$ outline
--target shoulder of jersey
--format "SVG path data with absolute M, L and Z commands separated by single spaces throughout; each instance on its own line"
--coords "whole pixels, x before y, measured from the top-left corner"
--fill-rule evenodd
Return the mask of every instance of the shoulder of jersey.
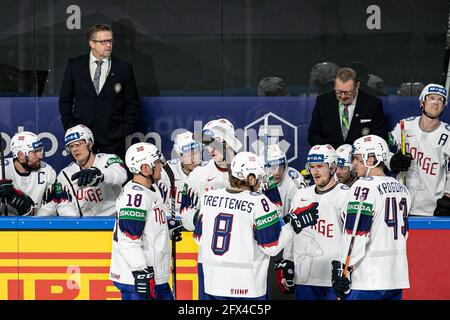
M 450 132 L 450 125 L 446 123 L 443 123 L 446 125 L 444 126 L 446 130 Z
M 145 192 L 146 188 L 135 183 L 131 182 L 131 183 L 126 185 L 124 189 L 125 190 L 128 192 Z
M 169 165 L 174 165 L 178 164 L 180 160 L 178 159 L 180 158 L 173 158 L 175 159 L 170 159 L 168 162 Z
M 415 120 L 418 116 L 412 116 L 407 118 L 403 119 L 406 121 L 411 121 Z
M 77 164 L 76 165 L 75 161 L 73 161 L 70 163 L 64 168 L 62 169 L 66 169 L 66 168 L 70 170 L 73 169 L 79 170 L 79 168 Z
M 118 156 L 114 154 L 111 154 L 101 153 L 96 155 L 98 160 L 99 160 L 102 165 L 104 164 L 105 169 L 106 168 L 114 164 L 124 164 L 124 161 Z
M 349 186 L 345 184 L 339 183 L 338 185 L 341 190 L 349 190 L 350 188 Z
M 11 164 L 13 163 L 13 158 L 5 158 L 4 160 L 5 168 Z
M 202 161 L 200 165 L 197 167 L 204 167 L 208 165 L 209 163 L 209 161 Z
M 54 172 L 56 173 L 53 167 L 49 164 L 43 161 L 41 161 L 41 169 L 43 169 L 45 171 L 49 171 Z
M 189 177 L 193 175 L 197 174 L 197 172 L 201 172 L 208 166 L 209 162 L 207 162 L 200 164 L 200 165 L 193 169 L 193 170 L 189 175 Z
M 288 176 L 293 179 L 295 179 L 299 178 L 300 174 L 296 169 L 292 168 L 288 168 Z

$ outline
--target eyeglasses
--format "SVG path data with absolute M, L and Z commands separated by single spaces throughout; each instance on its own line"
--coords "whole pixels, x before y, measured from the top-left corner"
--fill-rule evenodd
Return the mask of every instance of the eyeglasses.
M 96 43 L 99 43 L 103 45 L 111 44 L 112 46 L 113 42 L 113 39 L 108 39 L 104 40 L 90 40 Z
M 345 91 L 340 90 L 336 90 L 335 88 L 335 93 L 339 96 L 341 96 L 343 93 L 345 96 L 349 96 L 353 94 L 356 88 L 356 87 L 357 86 L 353 87 L 353 89 Z
M 433 102 L 444 103 L 444 98 L 442 97 L 427 96 L 424 98 L 428 101 Z

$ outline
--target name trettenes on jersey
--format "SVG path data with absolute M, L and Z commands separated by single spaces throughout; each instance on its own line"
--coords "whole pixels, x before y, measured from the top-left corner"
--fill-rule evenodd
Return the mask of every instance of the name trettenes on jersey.
M 252 209 L 255 204 L 251 202 L 244 200 L 239 200 L 234 198 L 214 196 L 209 195 L 204 197 L 204 200 L 203 205 L 207 206 L 220 207 L 224 207 L 231 210 L 238 210 L 246 212 L 251 213 Z

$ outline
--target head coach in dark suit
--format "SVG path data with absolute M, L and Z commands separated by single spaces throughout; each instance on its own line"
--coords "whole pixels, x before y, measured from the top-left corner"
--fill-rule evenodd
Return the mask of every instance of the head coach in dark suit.
M 70 59 L 67 64 L 60 92 L 59 103 L 59 109 L 65 131 L 78 124 L 83 124 L 90 128 L 93 132 L 96 143 L 94 147 L 96 152 L 116 154 L 124 160 L 125 152 L 125 137 L 134 132 L 135 124 L 139 110 L 139 99 L 132 65 L 111 55 L 113 44 L 113 34 L 110 25 L 99 24 L 90 28 L 87 33 L 90 49 L 89 53 Z
M 317 97 L 310 124 L 308 131 L 308 141 L 311 146 L 319 144 L 331 144 L 335 149 L 344 144 L 352 144 L 357 139 L 365 135 L 374 134 L 379 136 L 386 140 L 387 138 L 387 131 L 385 118 L 381 100 L 358 89 L 360 85 L 356 73 L 352 68 L 340 68 L 336 75 L 334 91 L 320 95 Z

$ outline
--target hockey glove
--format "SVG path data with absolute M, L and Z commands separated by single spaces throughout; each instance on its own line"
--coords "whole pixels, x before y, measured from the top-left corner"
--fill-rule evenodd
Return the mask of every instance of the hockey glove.
M 154 271 L 153 267 L 148 267 L 143 270 L 133 271 L 132 273 L 135 280 L 135 290 L 138 294 L 147 299 L 151 300 L 155 300 L 156 297 L 155 288 L 156 285 L 154 277 Z
M 318 212 L 317 208 L 318 206 L 318 202 L 314 202 L 309 205 L 305 207 L 299 208 L 299 207 L 294 210 L 285 216 L 284 215 L 283 219 L 286 224 L 290 223 L 295 233 L 298 234 L 305 228 L 309 226 L 312 226 L 316 224 L 318 219 Z
M 12 207 L 15 208 L 20 216 L 27 215 L 31 213 L 34 202 L 29 196 L 25 194 L 21 191 L 17 189 L 13 188 L 13 191 L 6 198 L 7 203 Z
M 6 198 L 10 196 L 14 191 L 13 192 L 14 188 L 12 182 L 12 180 L 8 179 L 1 179 L 0 182 L 0 198 Z
M 343 299 L 350 293 L 351 275 L 352 271 L 352 267 L 348 267 L 347 272 L 347 277 L 343 276 L 344 265 L 340 261 L 332 260 L 332 286 L 335 293 L 337 297 Z
M 91 167 L 91 168 L 79 171 L 72 175 L 71 179 L 72 181 L 77 180 L 79 181 L 77 183 L 79 187 L 94 187 L 104 181 L 104 175 L 99 169 L 95 167 Z
M 412 159 L 413 159 L 411 154 L 407 152 L 404 156 L 401 152 L 396 152 L 392 157 L 390 161 L 390 167 L 391 171 L 396 172 L 404 171 L 408 171 L 409 168 L 411 164 Z
M 443 197 L 437 200 L 437 205 L 434 211 L 434 216 L 450 216 L 450 198 L 444 195 L 443 196 Z
M 276 273 L 276 279 L 279 290 L 283 293 L 289 295 L 295 293 L 295 288 L 294 275 L 295 277 L 294 268 L 294 262 L 290 260 L 280 258 L 280 259 L 275 260 L 275 264 L 274 266 Z
M 169 231 L 171 232 L 172 236 L 171 238 L 177 242 L 181 241 L 182 240 L 182 236 L 181 232 L 183 228 L 182 223 L 182 221 L 177 219 L 174 219 L 171 217 L 167 219 Z

